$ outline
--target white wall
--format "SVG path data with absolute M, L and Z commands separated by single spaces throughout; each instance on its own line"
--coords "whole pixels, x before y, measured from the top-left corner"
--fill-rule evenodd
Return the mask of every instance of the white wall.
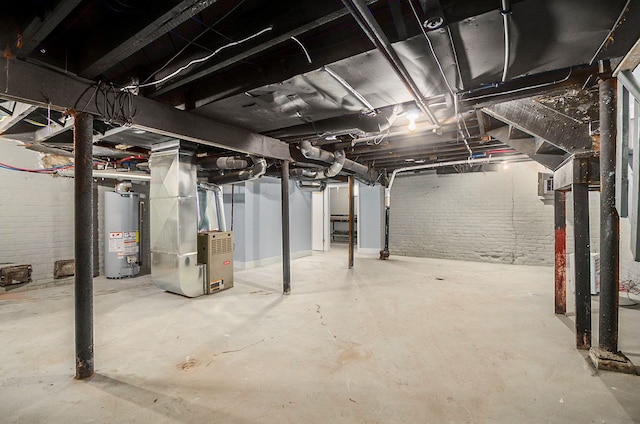
M 359 183 L 359 209 L 358 224 L 359 228 L 358 239 L 358 252 L 363 253 L 378 254 L 383 247 L 384 241 L 384 189 L 381 185 L 369 186 Z
M 234 252 L 234 264 L 236 268 L 247 268 L 264 265 L 281 261 L 282 257 L 281 187 L 279 178 L 264 177 L 258 180 L 235 185 L 233 199 L 233 226 L 235 247 Z M 294 258 L 311 254 L 311 193 L 298 189 L 294 182 L 290 181 L 289 189 L 290 195 L 290 233 L 291 257 Z M 224 202 L 227 225 L 230 230 L 232 221 L 231 186 L 224 186 Z
M 554 213 L 552 204 L 545 204 L 537 197 L 537 172 L 543 169 L 533 162 L 513 164 L 506 170 L 448 175 L 432 175 L 399 176 L 393 186 L 391 196 L 390 245 L 391 254 L 400 255 L 522 264 L 552 265 L 554 256 Z
M 33 282 L 26 286 L 46 285 L 54 282 L 66 282 L 73 279 L 53 280 L 54 261 L 74 258 L 73 232 L 74 226 L 74 198 L 73 179 L 56 177 L 50 175 L 19 172 L 0 169 L 0 196 L 1 200 L 0 215 L 0 264 L 31 264 L 33 269 Z M 39 154 L 29 150 L 10 140 L 0 139 L 0 161 L 13 166 L 32 169 L 39 168 Z

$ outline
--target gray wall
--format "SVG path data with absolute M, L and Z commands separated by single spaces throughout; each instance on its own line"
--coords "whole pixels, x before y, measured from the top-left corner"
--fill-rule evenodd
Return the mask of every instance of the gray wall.
M 40 286 L 72 281 L 73 278 L 53 280 L 54 261 L 74 259 L 73 231 L 74 227 L 74 188 L 73 179 L 58 177 L 42 174 L 19 172 L 0 169 L 0 195 L 2 207 L 0 207 L 0 267 L 8 263 L 33 265 L 32 282 L 24 287 Z M 13 166 L 31 169 L 40 168 L 39 154 L 26 149 L 15 142 L 3 139 L 0 143 L 0 157 L 2 162 Z
M 282 253 L 281 222 L 281 188 L 279 179 L 264 177 L 258 180 L 235 185 L 233 189 L 233 218 L 232 214 L 231 186 L 224 186 L 224 198 L 227 226 L 230 230 L 233 219 L 234 243 L 235 241 L 234 259 L 236 268 L 246 268 L 274 263 L 281 260 Z M 311 193 L 300 191 L 292 180 L 289 185 L 290 197 L 290 219 L 291 249 L 292 257 L 298 257 L 311 254 Z
M 537 197 L 537 179 L 538 165 L 530 162 L 511 165 L 509 169 L 493 172 L 446 175 L 435 175 L 401 176 L 397 178 L 391 194 L 390 254 L 414 256 L 522 264 L 552 265 L 554 256 L 554 214 L 552 205 L 546 205 Z
M 368 186 L 364 184 L 359 184 L 359 214 L 358 218 L 359 222 L 359 252 L 366 253 L 377 253 L 383 248 L 384 222 L 384 188 L 379 185 L 373 186 Z

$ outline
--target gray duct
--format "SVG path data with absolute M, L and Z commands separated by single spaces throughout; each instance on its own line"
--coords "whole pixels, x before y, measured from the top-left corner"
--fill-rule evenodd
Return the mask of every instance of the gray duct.
M 388 130 L 398 117 L 404 110 L 402 105 L 393 105 L 395 106 L 383 109 L 376 115 L 354 114 L 321 120 L 311 123 L 298 125 L 270 132 L 269 135 L 276 138 L 299 136 L 322 133 L 330 134 L 335 133 L 346 133 L 360 130 L 365 133 L 377 134 Z
M 259 178 L 266 173 L 267 165 L 265 158 L 260 158 L 249 156 L 254 165 L 250 168 L 227 173 L 222 175 L 208 177 L 208 182 L 218 185 L 230 184 L 249 181 Z
M 249 167 L 250 163 L 247 159 L 240 159 L 233 156 L 227 156 L 225 157 L 206 157 L 198 159 L 198 165 L 206 169 L 214 169 L 231 170 L 244 169 Z
M 150 198 L 151 274 L 156 286 L 168 291 L 190 297 L 195 297 L 204 294 L 205 274 L 203 266 L 197 264 L 197 171 L 193 152 L 180 148 L 180 141 L 173 141 L 154 146 L 150 159 L 151 171 Z
M 333 163 L 328 167 L 323 170 L 313 171 L 302 168 L 293 169 L 290 173 L 290 176 L 295 177 L 303 177 L 311 179 L 319 180 L 331 178 L 339 174 L 343 168 L 346 158 L 344 150 L 340 150 L 333 153 L 334 159 Z M 324 152 L 330 155 L 332 153 Z
M 305 140 L 305 141 L 300 142 L 300 148 L 302 155 L 306 158 L 333 164 L 336 161 L 335 154 L 318 148 L 311 145 L 311 142 Z M 377 180 L 377 171 L 371 170 L 367 167 L 354 161 L 345 158 L 342 167 L 343 170 L 347 170 L 353 172 L 360 179 L 370 184 Z

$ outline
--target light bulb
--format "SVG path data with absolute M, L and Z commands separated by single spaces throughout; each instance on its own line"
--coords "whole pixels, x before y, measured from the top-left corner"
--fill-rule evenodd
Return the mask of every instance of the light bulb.
M 408 130 L 410 131 L 414 131 L 416 128 L 416 122 L 415 122 L 418 117 L 419 116 L 417 112 L 411 112 L 407 114 L 407 118 L 409 121 Z
M 504 162 L 503 165 L 503 169 L 509 169 L 509 165 L 508 162 Z

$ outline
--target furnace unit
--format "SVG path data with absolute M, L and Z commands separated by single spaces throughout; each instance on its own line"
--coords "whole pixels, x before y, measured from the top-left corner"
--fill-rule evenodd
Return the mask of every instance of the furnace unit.
M 215 292 L 233 287 L 233 237 L 232 232 L 215 231 L 198 234 L 198 263 L 205 265 L 205 294 L 210 294 Z

